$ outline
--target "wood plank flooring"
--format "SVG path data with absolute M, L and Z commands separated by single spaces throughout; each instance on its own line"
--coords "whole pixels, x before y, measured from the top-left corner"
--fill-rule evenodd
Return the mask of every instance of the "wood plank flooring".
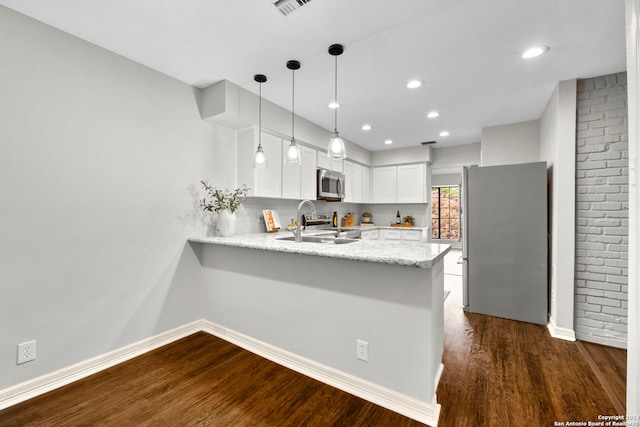
M 0 411 L 0 426 L 268 426 L 422 426 L 422 424 L 280 366 L 206 333 L 198 333 L 191 336 L 49 393 Z
M 422 424 L 343 392 L 268 361 L 208 334 L 198 333 L 72 384 L 1 411 L 0 427 L 31 426 L 418 426 Z M 604 378 L 612 391 L 624 405 L 626 351 L 589 344 L 583 346 L 603 371 L 598 375 L 594 373 L 577 344 L 551 338 L 545 327 L 463 312 L 461 308 L 461 287 L 453 286 L 445 304 L 445 333 L 444 370 L 438 390 L 438 400 L 442 406 L 439 423 L 441 427 L 488 426 L 553 426 L 555 421 L 596 421 L 599 414 L 612 415 L 621 413 L 598 380 Z
M 576 343 L 551 338 L 546 327 L 465 312 L 461 308 L 461 287 L 455 285 L 445 303 L 445 336 L 443 360 L 445 367 L 437 392 L 438 400 L 442 406 L 439 427 L 488 426 L 553 426 L 555 421 L 598 421 L 597 415 L 622 415 L 607 394 Z M 609 364 L 606 376 L 610 385 L 623 402 L 626 390 L 626 351 L 587 343 L 601 364 Z

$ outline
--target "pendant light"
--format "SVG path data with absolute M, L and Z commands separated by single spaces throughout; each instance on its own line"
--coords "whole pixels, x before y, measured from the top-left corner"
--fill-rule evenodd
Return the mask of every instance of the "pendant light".
M 262 147 L 261 142 L 261 136 L 262 132 L 261 127 L 262 105 L 262 97 L 261 93 L 262 83 L 267 82 L 267 76 L 260 74 L 254 75 L 254 80 L 259 83 L 259 135 L 259 143 L 256 151 L 254 155 L 254 168 L 268 167 L 268 162 Z
M 301 164 L 301 155 L 300 148 L 297 144 L 294 135 L 294 128 L 295 114 L 294 110 L 295 102 L 295 70 L 300 69 L 300 62 L 295 60 L 291 60 L 287 62 L 287 68 L 292 70 L 292 133 L 291 140 L 290 144 L 287 149 L 284 158 L 284 164 Z
M 338 44 L 332 44 L 328 50 L 329 54 L 335 57 L 335 83 L 334 102 L 335 106 L 334 111 L 334 131 L 329 143 L 327 153 L 330 158 L 342 159 L 346 158 L 346 150 L 344 142 L 339 136 L 337 129 L 337 112 L 338 108 L 337 85 L 338 74 L 337 69 L 337 57 L 343 53 L 344 49 L 342 45 Z

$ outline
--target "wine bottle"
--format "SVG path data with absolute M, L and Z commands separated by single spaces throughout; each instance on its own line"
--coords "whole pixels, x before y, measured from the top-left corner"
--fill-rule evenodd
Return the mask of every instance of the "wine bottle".
M 401 217 L 399 211 L 397 211 L 396 218 L 396 224 L 401 224 Z

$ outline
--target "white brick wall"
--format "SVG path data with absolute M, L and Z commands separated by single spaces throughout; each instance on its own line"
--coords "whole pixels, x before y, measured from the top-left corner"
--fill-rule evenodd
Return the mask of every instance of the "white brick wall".
M 628 216 L 628 146 L 626 72 L 578 81 L 577 114 L 576 217 L 575 328 L 577 338 L 586 341 L 626 348 L 627 317 Z

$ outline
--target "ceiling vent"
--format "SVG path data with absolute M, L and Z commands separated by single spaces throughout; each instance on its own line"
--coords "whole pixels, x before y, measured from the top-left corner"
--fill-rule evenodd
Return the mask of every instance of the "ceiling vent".
M 435 144 L 438 142 L 434 140 L 435 141 L 429 141 L 421 142 L 421 145 L 426 145 Z
M 311 0 L 271 0 L 272 4 L 285 16 L 287 16 L 301 7 L 311 2 Z

